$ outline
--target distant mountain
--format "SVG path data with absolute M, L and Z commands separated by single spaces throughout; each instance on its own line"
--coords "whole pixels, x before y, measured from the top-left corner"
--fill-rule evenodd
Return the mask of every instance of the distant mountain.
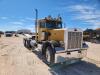
M 99 30 L 100 32 L 100 28 L 95 29 L 98 31 Z

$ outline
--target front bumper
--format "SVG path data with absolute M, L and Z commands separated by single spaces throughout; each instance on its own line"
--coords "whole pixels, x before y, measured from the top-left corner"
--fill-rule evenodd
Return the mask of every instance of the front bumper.
M 87 49 L 86 48 L 82 48 L 80 51 L 82 52 L 74 51 L 69 53 L 71 54 L 67 54 L 66 50 L 65 52 L 60 52 L 55 54 L 55 63 L 70 62 L 69 61 L 71 60 L 72 61 L 76 60 L 81 59 L 87 55 Z

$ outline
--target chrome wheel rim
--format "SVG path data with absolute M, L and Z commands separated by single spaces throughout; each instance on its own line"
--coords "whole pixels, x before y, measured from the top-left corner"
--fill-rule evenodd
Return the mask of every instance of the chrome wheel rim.
M 50 53 L 48 49 L 46 51 L 46 59 L 49 63 L 50 61 Z

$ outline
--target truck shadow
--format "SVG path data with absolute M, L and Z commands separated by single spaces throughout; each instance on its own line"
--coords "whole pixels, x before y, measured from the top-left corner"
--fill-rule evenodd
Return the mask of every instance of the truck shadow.
M 61 64 L 61 63 L 53 65 L 54 66 L 48 66 L 50 67 L 49 71 L 50 71 L 52 75 L 100 75 L 100 67 L 99 67 L 95 64 L 85 61 L 82 60 L 76 63 L 72 64 L 69 65 L 65 63 Z M 33 51 L 33 53 L 35 53 L 39 58 L 41 60 L 45 63 L 44 59 L 43 61 L 42 53 L 39 51 Z M 46 65 L 47 65 L 47 64 L 46 63 Z
M 72 64 L 69 65 L 65 64 L 58 64 L 49 68 L 52 68 L 48 70 L 53 74 L 51 75 L 100 75 L 100 67 L 99 67 L 92 63 L 84 61 L 82 61 Z
M 31 52 L 35 53 L 36 56 L 45 63 L 44 59 L 42 55 L 41 51 L 33 51 Z

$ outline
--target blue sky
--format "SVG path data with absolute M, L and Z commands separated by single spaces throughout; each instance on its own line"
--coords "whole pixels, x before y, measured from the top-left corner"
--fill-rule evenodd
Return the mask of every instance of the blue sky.
M 63 20 L 63 22 L 66 26 L 68 28 L 81 28 L 83 29 L 90 28 L 94 29 L 100 27 L 100 0 L 0 0 L 0 30 L 6 31 L 7 30 L 12 30 L 25 29 L 29 29 L 33 31 L 34 31 L 34 25 L 35 13 L 34 9 L 37 8 L 39 13 L 39 17 L 37 18 L 43 18 L 49 15 L 56 17 L 57 17 L 59 13 L 60 14 Z

